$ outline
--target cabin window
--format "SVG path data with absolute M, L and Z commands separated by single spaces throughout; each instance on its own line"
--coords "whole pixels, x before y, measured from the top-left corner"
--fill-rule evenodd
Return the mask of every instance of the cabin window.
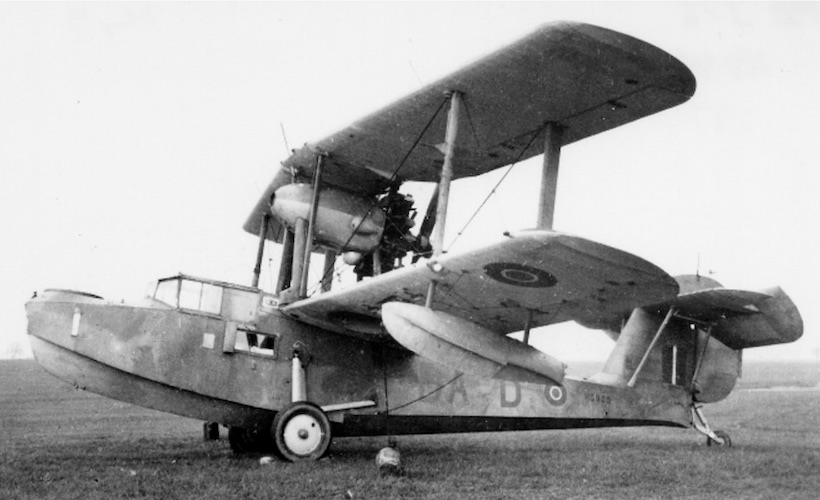
M 187 309 L 197 310 L 209 313 L 216 314 L 220 313 L 222 298 L 222 287 L 196 281 L 186 280 L 182 280 L 179 295 L 179 307 Z
M 229 288 L 225 288 L 224 295 L 222 314 L 225 317 L 240 323 L 251 323 L 255 322 L 257 318 L 260 296 L 258 292 L 253 292 Z
M 215 285 L 186 279 L 169 279 L 158 282 L 154 295 L 154 298 L 171 306 L 214 314 L 219 314 L 221 309 L 223 288 Z
M 243 352 L 256 355 L 274 358 L 276 357 L 277 340 L 278 336 L 251 330 L 247 330 L 240 327 L 236 333 L 236 341 L 234 346 L 235 352 Z
M 173 307 L 177 307 L 177 300 L 179 288 L 179 280 L 173 279 L 175 280 L 165 280 L 158 283 L 154 294 L 154 298 Z

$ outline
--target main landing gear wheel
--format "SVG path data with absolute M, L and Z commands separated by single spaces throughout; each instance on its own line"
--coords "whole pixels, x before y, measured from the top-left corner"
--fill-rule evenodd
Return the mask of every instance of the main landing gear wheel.
M 707 446 L 716 446 L 731 447 L 732 443 L 730 437 L 727 432 L 720 430 L 714 432 L 715 436 L 716 436 L 723 440 L 723 444 L 720 444 L 716 441 L 711 438 L 707 438 Z
M 314 404 L 306 402 L 297 402 L 290 405 L 276 415 L 272 425 L 271 431 L 276 447 L 276 451 L 282 458 L 291 462 L 305 460 L 319 460 L 327 451 L 331 441 L 331 430 L 329 421 L 323 411 Z

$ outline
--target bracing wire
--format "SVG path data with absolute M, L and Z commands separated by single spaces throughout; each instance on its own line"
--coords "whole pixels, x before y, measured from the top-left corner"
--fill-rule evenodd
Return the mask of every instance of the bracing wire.
M 476 209 L 465 224 L 457 233 L 456 237 L 451 241 L 446 250 L 449 251 L 483 208 L 512 170 L 518 163 L 523 155 L 530 147 L 535 140 L 547 126 L 545 124 L 536 130 L 524 148 L 520 151 L 518 155 L 495 185 Z
M 442 385 L 437 387 L 430 391 L 412 400 L 392 409 L 394 411 L 404 408 L 427 397 L 440 391 L 446 387 L 452 384 L 464 375 L 463 373 L 458 373 L 457 375 L 447 382 Z
M 476 129 L 470 113 L 470 108 L 466 100 L 463 101 L 464 109 L 476 146 L 476 147 L 481 148 L 481 142 L 478 137 Z
M 400 171 L 405 164 L 409 157 L 421 141 L 423 137 L 439 115 L 447 102 L 449 102 L 449 96 L 445 96 L 425 126 L 416 138 L 411 146 L 401 160 L 389 179 L 390 184 L 394 183 Z M 360 227 L 365 222 L 363 217 L 342 247 L 343 248 L 350 242 Z M 321 284 L 322 279 L 327 276 L 324 272 L 318 282 L 313 284 L 311 288 L 314 292 Z M 367 212 L 368 213 L 379 203 L 375 199 L 371 204 Z

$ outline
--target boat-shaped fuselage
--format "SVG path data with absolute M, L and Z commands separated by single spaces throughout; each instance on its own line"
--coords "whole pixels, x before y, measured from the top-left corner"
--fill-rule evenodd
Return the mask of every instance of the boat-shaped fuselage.
M 80 388 L 118 400 L 194 418 L 245 428 L 269 426 L 276 412 L 290 404 L 294 396 L 293 357 L 301 358 L 305 396 L 327 412 L 334 426 L 334 435 L 385 434 L 647 425 L 689 426 L 691 395 L 684 387 L 670 384 L 640 384 L 634 388 L 615 387 L 567 377 L 560 385 L 475 377 L 455 371 L 402 349 L 386 335 L 364 338 L 327 331 L 289 317 L 279 309 L 277 297 L 254 288 L 183 276 L 160 280 L 149 297 L 134 303 L 111 303 L 90 294 L 49 289 L 27 303 L 31 341 L 38 362 L 50 373 Z

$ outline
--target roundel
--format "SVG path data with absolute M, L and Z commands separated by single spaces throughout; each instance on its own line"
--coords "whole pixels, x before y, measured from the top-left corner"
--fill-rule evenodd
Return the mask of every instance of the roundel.
M 556 406 L 560 406 L 564 404 L 566 400 L 567 396 L 566 391 L 562 386 L 558 385 L 547 385 L 544 390 L 544 395 L 546 400 L 552 405 Z
M 517 286 L 535 288 L 541 288 L 552 287 L 557 283 L 557 279 L 549 273 L 543 270 L 530 266 L 514 263 L 505 263 L 493 263 L 486 265 L 484 269 L 488 276 L 499 282 L 510 285 Z

